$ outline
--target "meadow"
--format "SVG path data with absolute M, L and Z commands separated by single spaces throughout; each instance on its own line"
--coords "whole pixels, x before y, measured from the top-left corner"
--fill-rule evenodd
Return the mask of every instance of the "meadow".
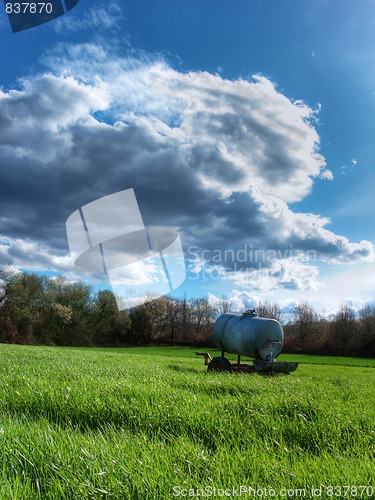
M 88 349 L 0 345 L 0 499 L 161 499 L 193 497 L 290 498 L 375 498 L 375 359 L 336 358 L 283 354 L 279 359 L 302 362 L 296 372 L 289 375 L 269 376 L 246 374 L 207 373 L 202 358 L 195 357 L 195 349 L 181 348 Z

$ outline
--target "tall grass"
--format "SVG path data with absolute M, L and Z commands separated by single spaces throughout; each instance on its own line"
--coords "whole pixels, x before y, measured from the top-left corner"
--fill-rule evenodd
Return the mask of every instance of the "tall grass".
M 292 375 L 272 377 L 255 374 L 207 374 L 200 359 L 190 349 L 135 349 L 107 350 L 31 347 L 2 345 L 0 371 L 0 499 L 10 499 L 168 499 L 181 492 L 192 493 L 204 488 L 229 488 L 243 485 L 276 490 L 279 499 L 282 489 L 306 488 L 307 498 L 311 487 L 322 488 L 322 498 L 328 498 L 327 486 L 371 485 L 375 488 L 375 370 L 371 367 L 303 364 Z M 369 498 L 370 489 L 362 492 L 361 498 Z

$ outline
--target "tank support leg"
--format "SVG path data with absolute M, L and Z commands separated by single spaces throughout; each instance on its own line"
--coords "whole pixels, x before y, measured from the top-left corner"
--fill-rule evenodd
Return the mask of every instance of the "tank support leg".
M 225 357 L 225 351 L 222 347 L 221 352 L 221 357 Z
M 238 367 L 239 367 L 241 358 L 241 355 L 239 354 L 238 353 L 237 362 Z

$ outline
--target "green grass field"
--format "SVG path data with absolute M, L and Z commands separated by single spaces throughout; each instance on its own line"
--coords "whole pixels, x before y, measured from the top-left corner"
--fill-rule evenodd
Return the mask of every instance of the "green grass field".
M 194 355 L 195 349 L 159 348 L 95 349 L 51 348 L 1 345 L 0 384 L 0 499 L 153 499 L 218 497 L 265 498 L 375 498 L 375 411 L 375 360 L 294 355 L 282 355 L 279 359 L 298 360 L 302 363 L 295 373 L 273 377 L 250 374 L 207 373 L 202 360 Z

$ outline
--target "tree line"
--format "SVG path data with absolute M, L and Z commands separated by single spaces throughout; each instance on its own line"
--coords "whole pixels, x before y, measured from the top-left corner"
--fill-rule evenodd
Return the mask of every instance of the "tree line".
M 343 304 L 335 315 L 330 320 L 320 317 L 309 304 L 302 303 L 295 307 L 293 314 L 293 320 L 284 325 L 285 341 L 284 350 L 288 352 L 296 352 L 316 354 L 339 355 L 369 357 L 375 357 L 375 305 L 366 305 L 356 312 L 349 304 Z
M 214 305 L 205 298 L 177 299 L 165 296 L 157 298 L 129 310 L 119 311 L 113 293 L 108 290 L 95 291 L 92 287 L 81 282 L 70 283 L 62 276 L 52 278 L 25 273 L 12 274 L 6 269 L 0 269 L 0 280 L 3 284 L 0 288 L 0 343 L 11 343 L 68 346 L 95 346 L 162 345 L 191 345 L 212 347 L 211 340 L 212 327 L 217 316 L 230 310 L 230 303 L 224 296 Z M 375 306 L 366 305 L 357 313 L 348 304 L 344 304 L 333 318 L 329 320 L 319 316 L 312 307 L 305 303 L 298 304 L 287 318 L 279 305 L 262 302 L 257 307 L 259 316 L 276 319 L 283 324 L 285 336 L 284 352 L 375 357 Z
M 95 291 L 92 287 L 81 282 L 70 283 L 62 276 L 52 278 L 26 273 L 11 274 L 4 269 L 0 273 L 0 279 L 3 283 L 0 293 L 0 343 L 36 344 L 66 346 L 117 346 L 126 345 L 173 344 L 205 345 L 210 342 L 212 325 L 218 313 L 218 308 L 212 306 L 206 298 L 198 298 L 177 300 L 166 296 L 157 298 L 150 296 L 150 301 L 132 309 L 119 311 L 113 293 L 109 290 Z
M 348 304 L 343 304 L 332 318 L 328 319 L 320 316 L 308 303 L 300 303 L 296 305 L 287 317 L 278 305 L 265 302 L 258 307 L 258 315 L 275 319 L 282 323 L 285 337 L 283 352 L 296 353 L 375 357 L 375 305 L 366 305 L 357 312 Z

